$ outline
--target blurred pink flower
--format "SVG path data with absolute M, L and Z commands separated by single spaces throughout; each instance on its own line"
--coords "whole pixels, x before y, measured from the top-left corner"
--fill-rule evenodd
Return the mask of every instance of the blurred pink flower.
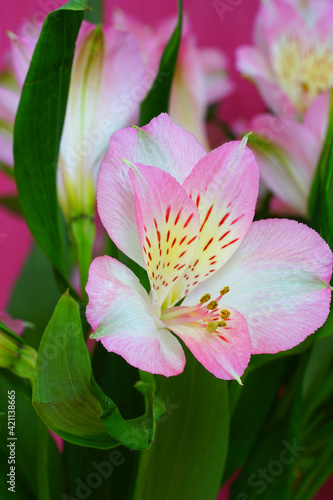
M 281 220 L 263 220 L 252 223 L 258 191 L 258 169 L 253 155 L 246 145 L 246 137 L 240 142 L 230 142 L 207 154 L 192 134 L 175 125 L 166 114 L 162 114 L 141 129 L 135 128 L 118 131 L 111 137 L 109 150 L 103 161 L 98 181 L 97 199 L 99 215 L 111 238 L 123 252 L 148 271 L 151 287 L 149 296 L 135 275 L 125 266 L 109 256 L 99 257 L 92 262 L 86 289 L 88 295 L 87 318 L 94 331 L 92 338 L 99 339 L 107 350 L 120 354 L 132 365 L 146 371 L 170 376 L 183 372 L 185 356 L 180 343 L 170 330 L 180 337 L 198 360 L 218 378 L 239 380 L 253 353 L 273 353 L 293 347 L 323 324 L 329 311 L 331 291 L 328 285 L 332 270 L 332 254 L 328 246 L 315 231 L 295 221 Z
M 22 320 L 18 319 L 12 319 L 10 315 L 6 312 L 4 311 L 0 311 L 0 322 L 1 322 L 11 330 L 18 335 L 22 334 L 26 327 L 30 325 L 30 323 L 27 323 Z
M 243 75 L 254 81 L 267 105 L 272 110 L 288 118 L 296 114 L 301 115 L 306 111 L 317 96 L 333 87 L 333 3 L 329 0 L 269 0 L 262 2 L 257 16 L 254 33 L 254 45 L 248 45 L 238 48 L 236 55 L 236 66 Z
M 227 74 L 227 59 L 223 52 L 215 48 L 199 48 L 189 20 L 185 18 L 183 22 L 182 35 L 178 58 L 171 93 L 169 114 L 174 122 L 194 134 L 202 145 L 208 150 L 209 146 L 205 124 L 206 111 L 208 106 L 218 101 L 232 92 L 233 85 Z M 156 78 L 160 60 L 166 44 L 176 24 L 176 18 L 173 17 L 159 24 L 155 30 L 120 10 L 114 12 L 115 25 L 132 33 L 138 39 L 147 70 L 151 78 L 150 87 Z
M 258 163 L 262 181 L 283 203 L 290 207 L 289 214 L 296 213 L 307 217 L 307 208 L 310 190 L 325 138 L 328 124 L 329 94 L 325 93 L 318 97 L 312 104 L 306 112 L 302 123 L 291 119 L 275 116 L 267 113 L 256 116 L 250 122 L 248 128 L 265 142 L 259 142 L 257 148 L 254 141 L 252 148 Z M 286 207 L 275 200 L 271 208 L 278 213 L 286 213 Z

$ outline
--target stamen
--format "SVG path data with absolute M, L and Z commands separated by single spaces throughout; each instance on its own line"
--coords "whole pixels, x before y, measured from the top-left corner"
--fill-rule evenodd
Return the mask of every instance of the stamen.
M 228 324 L 224 321 L 219 321 L 218 323 L 218 327 L 226 327 L 227 325 Z
M 208 322 L 206 326 L 206 331 L 210 333 L 216 332 L 215 331 L 218 326 L 218 322 L 216 321 L 211 321 L 213 322 Z
M 216 309 L 218 306 L 218 302 L 216 300 L 212 300 L 214 301 L 209 302 L 206 307 L 208 308 L 206 309 L 212 310 Z
M 203 295 L 200 300 L 200 303 L 203 304 L 206 302 L 208 302 L 211 298 L 211 294 L 207 293 Z
M 225 286 L 220 292 L 221 296 L 222 296 L 229 292 L 230 290 L 231 289 L 227 286 Z
M 226 310 L 221 310 L 220 313 L 221 318 L 224 320 L 229 318 L 230 316 L 230 311 L 229 311 L 225 309 Z

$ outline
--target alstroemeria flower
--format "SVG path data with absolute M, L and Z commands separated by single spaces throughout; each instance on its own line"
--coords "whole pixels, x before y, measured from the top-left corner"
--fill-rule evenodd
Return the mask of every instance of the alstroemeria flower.
M 311 187 L 322 149 L 327 130 L 328 122 L 329 97 L 326 93 L 317 98 L 306 112 L 302 123 L 286 118 L 271 115 L 267 113 L 256 116 L 249 122 L 248 129 L 265 141 L 259 148 L 253 147 L 263 183 L 284 203 L 293 209 L 288 211 L 304 216 L 308 216 L 308 201 Z
M 146 74 L 138 44 L 131 34 L 109 27 L 96 26 L 87 22 L 83 22 L 77 39 L 73 65 L 65 120 L 60 147 L 58 167 L 58 193 L 59 201 L 65 215 L 69 218 L 84 214 L 92 216 L 94 212 L 96 183 L 101 162 L 108 148 L 109 139 L 112 133 L 137 119 L 140 101 L 147 91 L 141 86 Z M 13 62 L 18 85 L 22 88 L 37 39 L 28 39 L 11 35 Z M 11 108 L 11 116 L 14 116 L 14 102 Z M 7 96 L 0 93 L 0 99 L 5 100 Z M 140 90 L 140 99 L 136 96 Z M 12 104 L 8 99 L 7 104 Z
M 210 149 L 205 124 L 207 107 L 225 97 L 233 90 L 233 85 L 227 74 L 227 59 L 223 52 L 215 48 L 209 48 L 199 49 L 189 20 L 185 18 L 183 22 L 182 35 L 170 99 L 169 114 L 173 121 L 195 135 L 199 141 L 206 149 Z M 148 83 L 148 89 L 152 85 L 156 77 L 162 53 L 176 25 L 176 19 L 172 18 L 160 23 L 155 30 L 120 10 L 114 12 L 114 21 L 116 25 L 132 33 L 139 42 L 141 50 L 150 79 Z
M 305 2 L 292 0 L 269 0 L 261 3 L 255 26 L 254 39 L 254 45 L 240 47 L 237 51 L 237 68 L 246 76 L 253 79 L 269 108 L 285 116 L 293 114 L 303 114 L 317 96 L 333 87 L 333 34 L 332 30 L 333 14 L 333 5 L 331 0 L 309 0 Z
M 246 140 L 226 144 L 207 154 L 192 134 L 173 124 L 165 113 L 154 119 L 142 129 L 126 129 L 115 133 L 111 138 L 109 151 L 103 162 L 98 182 L 97 198 L 100 217 L 111 238 L 123 252 L 147 269 L 152 289 L 148 295 L 135 275 L 127 267 L 108 256 L 98 257 L 91 265 L 87 287 L 88 296 L 87 317 L 94 331 L 93 337 L 101 341 L 107 350 L 120 354 L 131 364 L 143 370 L 168 376 L 179 374 L 184 368 L 185 356 L 177 335 L 206 368 L 219 378 L 239 380 L 250 359 L 251 353 L 276 352 L 293 347 L 322 325 L 328 315 L 331 291 L 328 285 L 332 270 L 332 252 L 316 232 L 294 221 L 282 220 L 266 220 L 252 223 L 258 191 L 258 169 L 253 155 L 246 145 Z

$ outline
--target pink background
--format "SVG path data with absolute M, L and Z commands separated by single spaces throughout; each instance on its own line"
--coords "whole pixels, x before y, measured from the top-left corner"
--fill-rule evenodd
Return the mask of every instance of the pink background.
M 222 104 L 222 114 L 226 119 L 249 118 L 254 114 L 263 110 L 263 105 L 254 88 L 247 82 L 241 79 L 233 68 L 233 56 L 235 48 L 240 45 L 251 41 L 251 35 L 253 20 L 260 0 L 225 0 L 218 2 L 211 0 L 184 0 L 184 8 L 190 18 L 200 46 L 215 46 L 225 51 L 228 55 L 230 62 L 230 73 L 233 80 L 236 84 L 236 91 Z M 0 274 L 1 278 L 0 297 L 0 310 L 5 308 L 8 302 L 13 285 L 21 270 L 32 242 L 24 221 L 19 217 L 11 215 L 0 207 Z M 11 30 L 16 33 L 20 33 L 22 25 L 29 20 L 33 25 L 41 21 L 49 11 L 53 10 L 65 2 L 60 0 L 11 0 L 11 2 L 2 2 L 1 6 L 0 29 L 0 39 L 1 55 L 0 64 L 2 68 L 6 65 L 7 57 L 6 53 L 9 46 L 6 31 Z M 119 7 L 149 24 L 154 24 L 168 16 L 176 14 L 177 6 L 176 0 L 165 2 L 153 0 L 116 0 L 112 2 L 106 0 L 105 21 L 109 19 L 112 8 Z M 14 184 L 0 174 L 0 195 L 15 192 Z M 330 498 L 330 493 L 333 483 L 329 482 L 315 500 L 324 500 Z M 228 497 L 224 492 L 218 499 L 224 500 Z M 215 6 L 225 5 L 224 13 Z

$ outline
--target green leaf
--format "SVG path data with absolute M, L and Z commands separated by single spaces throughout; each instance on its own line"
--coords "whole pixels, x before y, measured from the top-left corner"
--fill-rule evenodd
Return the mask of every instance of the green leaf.
M 309 212 L 311 224 L 321 235 L 333 250 L 333 90 L 331 93 L 331 103 L 329 113 L 329 123 L 325 140 L 310 193 L 309 202 Z
M 163 112 L 168 112 L 171 88 L 176 66 L 178 52 L 180 44 L 182 27 L 182 0 L 178 0 L 178 23 L 172 35 L 165 48 L 161 59 L 157 76 L 151 89 L 146 97 L 141 104 L 140 113 L 140 126 L 147 124 L 151 119 Z
M 64 488 L 60 454 L 53 439 L 42 422 L 38 417 L 31 404 L 31 390 L 30 385 L 26 380 L 20 379 L 7 371 L 0 370 L 0 410 L 8 414 L 7 406 L 8 402 L 8 392 L 15 391 L 15 437 L 17 437 L 16 446 L 16 490 L 14 495 L 10 492 L 11 498 L 15 497 L 24 500 L 44 500 L 48 497 L 38 496 L 39 490 L 38 483 L 42 480 L 50 483 L 52 500 L 58 500 Z M 0 466 L 0 488 L 1 498 L 7 498 L 6 494 L 8 485 L 4 488 L 1 475 L 9 472 L 7 440 L 8 435 L 7 418 L 0 439 L 0 456 L 3 451 L 6 462 L 4 467 Z M 39 458 L 45 446 L 48 451 L 48 461 L 44 462 L 42 471 L 39 466 Z M 40 438 L 43 433 L 43 443 Z M 39 475 L 44 474 L 43 480 Z
M 230 443 L 226 469 L 225 474 L 225 479 L 228 479 L 234 472 L 245 464 L 247 458 L 257 444 L 258 436 L 265 421 L 276 400 L 276 396 L 288 369 L 288 359 L 278 360 L 263 366 L 254 371 L 250 371 L 247 376 L 242 376 L 244 387 L 240 387 L 240 394 L 231 416 Z
M 216 378 L 199 364 L 186 349 L 187 362 L 183 373 L 175 377 L 166 378 L 161 376 L 157 376 L 157 387 L 165 403 L 166 413 L 158 421 L 155 440 L 150 449 L 141 453 L 133 500 L 154 500 L 158 499 L 169 500 L 177 499 L 188 500 L 215 500 L 218 492 L 223 473 L 228 444 L 229 426 L 229 410 L 227 382 Z
M 40 247 L 34 246 L 25 264 L 22 274 L 16 283 L 13 291 L 8 309 L 9 314 L 14 318 L 20 318 L 33 324 L 34 328 L 24 331 L 23 338 L 31 345 L 37 349 L 42 335 L 56 304 L 59 299 L 59 292 L 54 282 L 52 268 L 50 263 L 39 248 Z
M 149 391 L 146 397 L 146 413 L 140 417 L 130 420 L 123 419 L 115 403 L 105 395 L 94 380 L 88 352 L 84 340 L 81 324 L 79 307 L 74 300 L 68 294 L 64 294 L 60 300 L 42 338 L 38 352 L 35 381 L 33 387 L 33 403 L 37 412 L 46 425 L 63 438 L 75 444 L 104 449 L 108 449 L 120 444 L 137 449 L 144 449 L 150 446 L 154 433 L 154 385 L 151 381 Z
M 101 448 L 109 448 L 118 444 L 116 440 L 109 436 L 99 418 L 102 408 L 91 387 L 92 370 L 88 353 L 82 332 L 79 309 L 75 301 L 66 294 L 61 297 L 50 321 L 42 338 L 38 352 L 35 381 L 33 387 L 33 404 L 38 414 L 48 427 L 61 437 L 71 442 L 85 446 Z
M 65 115 L 72 63 L 76 39 L 83 17 L 83 11 L 86 7 L 86 0 L 72 0 L 58 10 L 49 14 L 46 18 L 32 58 L 30 66 L 22 91 L 14 128 L 14 153 L 15 173 L 21 207 L 28 225 L 36 241 L 63 277 L 67 278 L 56 188 L 56 173 L 59 147 Z

